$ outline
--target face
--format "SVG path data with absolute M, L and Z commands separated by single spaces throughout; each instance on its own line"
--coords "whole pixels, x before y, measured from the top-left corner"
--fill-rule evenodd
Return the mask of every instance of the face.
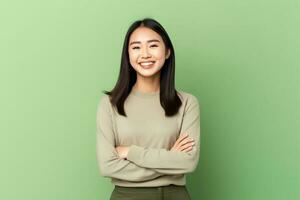
M 165 61 L 170 55 L 170 50 L 168 49 L 167 51 L 164 43 L 160 35 L 154 31 L 149 28 L 143 27 L 139 27 L 131 34 L 128 47 L 129 57 L 130 63 L 137 73 L 139 75 L 145 77 L 149 77 L 154 76 L 160 73 L 160 71 L 163 66 Z

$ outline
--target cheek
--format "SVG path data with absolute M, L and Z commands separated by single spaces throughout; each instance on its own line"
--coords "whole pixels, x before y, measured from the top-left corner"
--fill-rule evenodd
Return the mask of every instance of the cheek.
M 165 50 L 163 49 L 159 49 L 155 51 L 154 50 L 153 54 L 156 58 L 157 59 L 163 59 L 164 61 L 165 57 Z
M 136 53 L 132 52 L 129 52 L 129 59 L 131 63 L 132 63 L 136 62 L 137 58 L 138 57 Z

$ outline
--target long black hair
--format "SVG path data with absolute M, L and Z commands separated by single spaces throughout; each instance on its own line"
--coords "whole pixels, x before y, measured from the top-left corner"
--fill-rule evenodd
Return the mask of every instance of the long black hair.
M 161 69 L 160 73 L 160 101 L 161 105 L 165 111 L 165 116 L 171 116 L 175 115 L 178 111 L 182 103 L 175 88 L 175 55 L 173 46 L 169 37 L 167 33 L 160 23 L 153 19 L 149 18 L 144 19 L 135 21 L 129 28 L 126 34 L 123 46 L 119 76 L 116 84 L 114 88 L 110 91 L 102 91 L 106 94 L 109 95 L 111 104 L 117 107 L 118 113 L 121 115 L 126 116 L 124 109 L 124 103 L 137 79 L 137 75 L 136 72 L 131 65 L 129 60 L 128 45 L 130 36 L 134 30 L 140 27 L 146 27 L 151 29 L 160 35 L 167 49 L 165 50 L 170 49 L 170 55 L 165 61 L 164 65 Z

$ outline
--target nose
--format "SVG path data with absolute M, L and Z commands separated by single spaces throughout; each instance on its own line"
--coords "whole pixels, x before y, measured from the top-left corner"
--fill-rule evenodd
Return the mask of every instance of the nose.
M 151 56 L 148 51 L 147 46 L 146 48 L 142 48 L 141 55 L 142 58 L 146 58 L 151 57 Z

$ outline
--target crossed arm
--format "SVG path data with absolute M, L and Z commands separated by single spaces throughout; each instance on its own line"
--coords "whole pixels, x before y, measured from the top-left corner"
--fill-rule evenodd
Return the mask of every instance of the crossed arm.
M 188 173 L 194 171 L 197 165 L 199 157 L 200 133 L 200 126 L 199 105 L 196 98 L 192 98 L 186 108 L 183 119 L 180 137 L 179 137 L 171 150 L 160 148 L 149 148 L 133 145 L 127 147 L 121 146 L 116 147 L 115 142 L 109 105 L 109 100 L 106 95 L 100 102 L 98 107 L 97 116 L 97 158 L 101 174 L 106 177 L 111 177 L 136 182 L 150 180 L 164 175 L 168 175 Z M 183 145 L 188 141 L 184 134 L 184 133 L 188 133 L 191 138 L 194 139 L 195 146 L 192 149 L 186 147 L 191 145 L 189 144 Z
M 173 146 L 170 150 L 171 151 L 188 152 L 193 149 L 194 143 L 194 139 L 187 137 L 189 136 L 186 132 L 185 134 L 181 134 L 179 138 L 177 140 Z M 127 159 L 128 153 L 130 149 L 130 146 L 118 146 L 117 145 L 116 150 L 120 158 L 122 158 Z

